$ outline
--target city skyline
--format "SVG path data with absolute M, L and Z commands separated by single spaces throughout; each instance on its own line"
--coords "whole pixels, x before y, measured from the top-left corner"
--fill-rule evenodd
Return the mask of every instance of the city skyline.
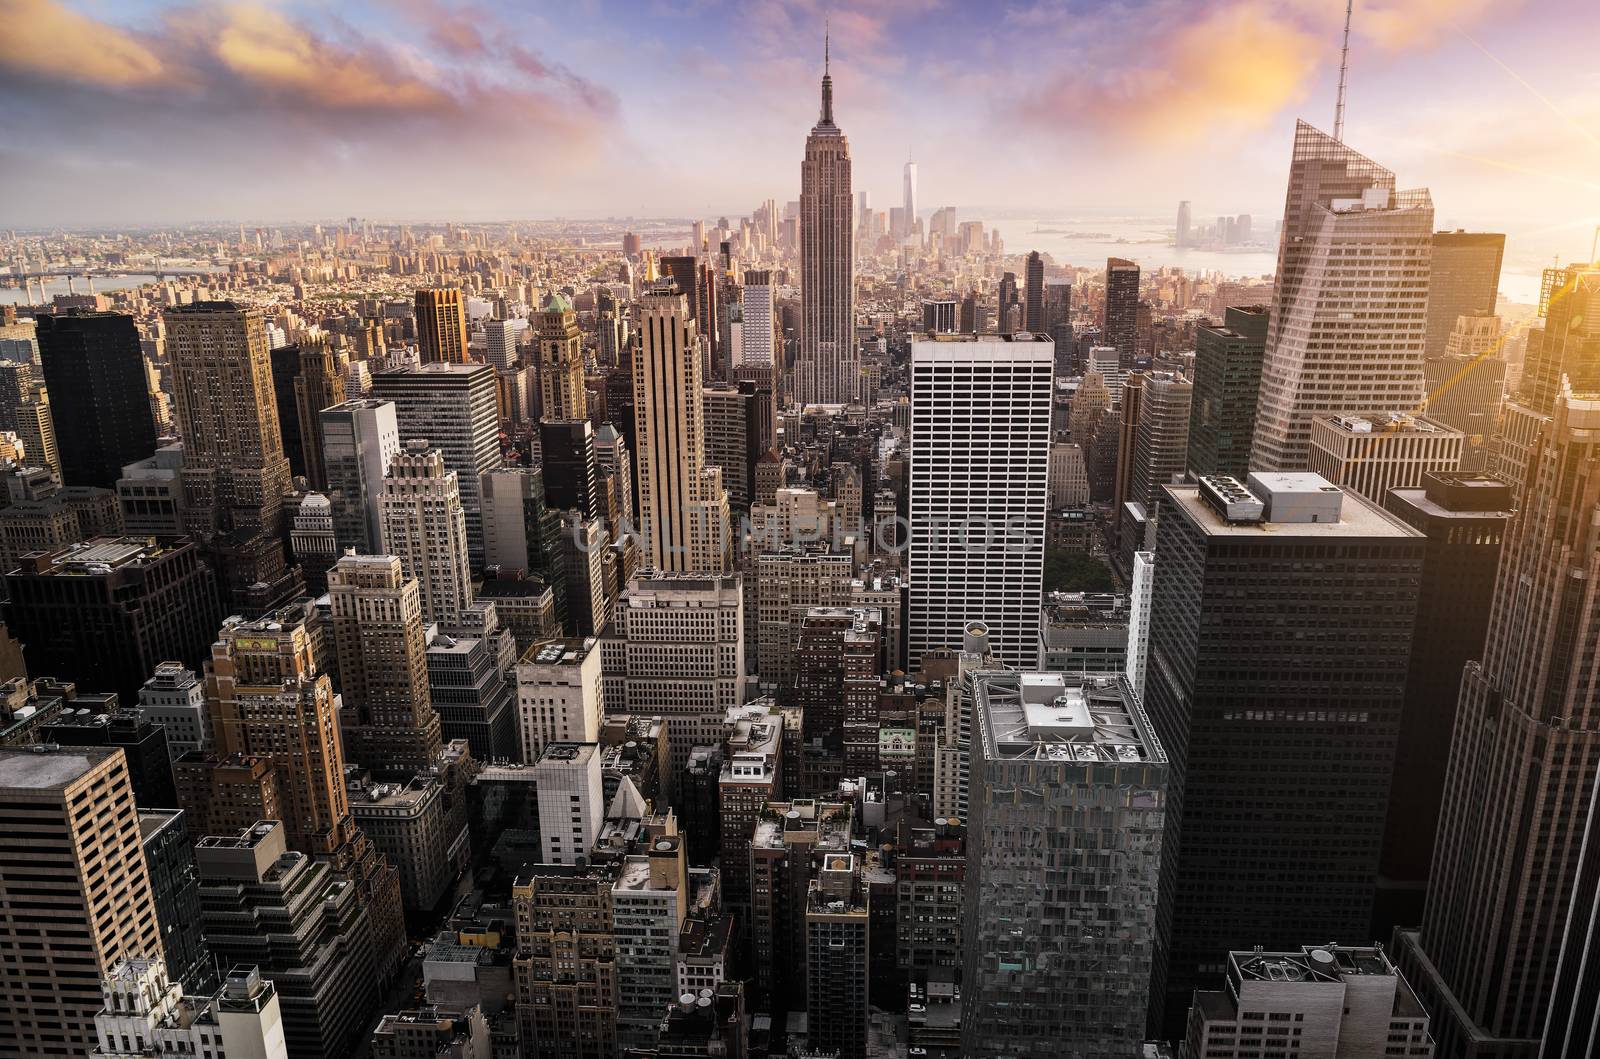
M 179 6 L 156 0 L 107 8 L 40 0 L 5 0 L 0 9 L 19 30 L 0 45 L 0 84 L 13 102 L 0 117 L 0 173 L 13 194 L 0 202 L 0 224 L 167 223 L 215 218 L 278 222 L 352 213 L 381 217 L 678 216 L 743 212 L 764 197 L 798 198 L 792 130 L 813 121 L 824 15 L 831 19 L 836 80 L 850 103 L 858 187 L 895 200 L 908 154 L 919 161 L 921 213 L 943 204 L 1069 213 L 1089 207 L 1168 213 L 1180 197 L 1196 201 L 1199 213 L 1277 213 L 1284 142 L 1298 116 L 1329 127 L 1338 68 L 1338 6 L 1234 0 L 1190 6 L 1155 0 L 1104 11 L 1079 4 L 1016 4 L 997 11 L 921 0 L 830 8 L 810 3 L 646 5 L 591 3 L 577 19 L 424 0 L 347 6 L 335 18 L 314 4 Z M 1347 139 L 1439 192 L 1440 226 L 1496 227 L 1521 240 L 1561 226 L 1578 242 L 1595 221 L 1566 207 L 1575 194 L 1600 189 L 1585 173 L 1600 156 L 1600 89 L 1580 62 L 1586 26 L 1600 31 L 1600 13 L 1573 2 L 1559 39 L 1511 5 L 1393 0 L 1355 5 Z M 660 107 L 702 106 L 714 98 L 720 120 L 682 125 L 651 120 Z M 979 170 L 946 162 L 976 148 L 993 160 Z M 394 164 L 425 142 L 429 165 Z M 740 166 L 710 165 L 736 142 Z M 641 157 L 655 169 L 650 182 L 630 179 Z M 315 159 L 315 175 L 284 174 Z

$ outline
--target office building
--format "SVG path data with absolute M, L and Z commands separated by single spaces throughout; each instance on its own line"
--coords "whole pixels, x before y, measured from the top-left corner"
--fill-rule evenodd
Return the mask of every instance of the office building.
M 246 1056 L 252 1059 L 289 1059 L 281 1009 L 274 983 L 261 978 L 258 967 L 239 964 L 229 971 L 225 985 L 215 991 L 185 992 L 201 988 L 172 976 L 160 960 L 139 958 L 121 960 L 101 982 L 102 1008 L 94 1018 L 96 1045 L 92 1054 L 100 1059 L 143 1059 L 151 1055 Z
M 137 710 L 144 719 L 163 728 L 169 753 L 174 761 L 189 751 L 210 749 L 211 744 L 210 719 L 205 708 L 204 683 L 195 671 L 178 662 L 167 661 L 158 664 L 139 692 Z
M 469 362 L 467 326 L 463 295 L 458 288 L 423 288 L 416 291 L 414 300 L 416 329 L 419 355 L 422 364 L 443 363 L 465 363 Z
M 973 1055 L 1110 1057 L 1135 1054 L 1144 1037 L 1151 975 L 1159 946 L 1157 908 L 1169 775 L 1168 758 L 1130 687 L 1123 678 L 987 670 L 975 674 L 965 895 L 963 1053 Z M 1115 849 L 1115 856 L 1091 856 L 1080 851 Z
M 382 552 L 382 503 L 383 481 L 395 456 L 401 452 L 401 441 L 394 402 L 370 399 L 355 399 L 324 408 L 318 414 L 323 447 L 322 463 L 327 477 L 327 493 L 332 509 L 336 544 L 341 554 L 348 547 L 366 555 Z
M 1129 612 L 1127 596 L 1111 593 L 1057 593 L 1048 594 L 1040 610 L 1038 626 L 1040 668 L 1046 671 L 1082 674 L 1104 674 L 1121 672 L 1128 666 Z
M 375 1059 L 487 1059 L 494 1045 L 494 1035 L 489 1023 L 480 1007 L 471 1007 L 462 1011 L 446 1010 L 431 1006 L 421 1009 L 385 1014 L 372 1034 L 370 1055 Z
M 761 431 L 760 403 L 763 396 L 753 382 L 715 384 L 703 390 L 704 449 L 706 465 L 720 467 L 731 510 L 748 511 L 754 500 L 754 480 L 756 463 L 771 445 Z
M 770 550 L 764 548 L 756 558 L 754 571 L 755 671 L 765 687 L 788 688 L 793 682 L 796 646 L 800 625 L 806 612 L 813 607 L 840 607 L 849 604 L 854 567 L 853 556 L 822 544 L 784 544 Z
M 1600 265 L 1572 265 L 1544 270 L 1539 311 L 1544 323 L 1529 332 L 1518 402 L 1540 415 L 1551 415 L 1562 392 L 1562 378 L 1569 379 L 1574 393 L 1583 394 L 1600 390 L 1600 305 Z
M 192 533 L 207 534 L 221 530 L 271 536 L 280 530 L 284 496 L 291 491 L 290 465 L 283 451 L 263 312 L 229 302 L 200 302 L 166 310 L 166 348 L 170 359 L 179 428 L 184 440 L 183 477 L 186 513 Z
M 1083 446 L 1066 442 L 1052 442 L 1049 455 L 1049 506 L 1051 511 L 1072 507 L 1080 507 L 1089 503 L 1089 490 L 1088 471 Z
M 162 956 L 167 969 L 194 992 L 209 992 L 217 983 L 210 952 L 203 935 L 191 835 L 187 826 L 187 813 L 177 808 L 140 809 L 137 815 L 153 904 L 162 940 Z
M 302 345 L 299 350 L 299 370 L 294 381 L 294 395 L 305 474 L 312 490 L 328 489 L 324 439 L 320 414 L 325 409 L 340 405 L 345 399 L 345 379 L 338 358 L 324 341 Z
M 443 744 L 439 715 L 434 711 L 429 686 L 427 642 L 419 580 L 404 575 L 401 560 L 393 555 L 344 555 L 331 569 L 328 577 L 332 635 L 337 657 L 342 705 L 340 720 L 346 757 L 380 773 L 426 769 L 434 766 Z
M 1396 191 L 1394 174 L 1302 121 L 1297 125 L 1250 463 L 1255 470 L 1296 471 L 1307 467 L 1311 421 L 1316 416 L 1363 414 L 1375 409 L 1410 410 L 1421 406 L 1434 209 L 1427 190 Z
M 923 299 L 921 331 L 926 334 L 949 334 L 957 331 L 958 303 L 954 298 Z
M 746 270 L 740 294 L 741 315 L 738 354 L 735 367 L 755 367 L 776 368 L 782 365 L 781 347 L 776 299 L 776 291 L 771 270 Z
M 1455 472 L 1459 467 L 1465 436 L 1430 417 L 1391 412 L 1386 416 L 1319 416 L 1312 418 L 1307 465 L 1311 471 L 1380 505 L 1385 503 L 1391 489 L 1416 489 L 1430 472 Z
M 779 797 L 782 759 L 783 715 L 769 697 L 728 710 L 726 749 L 716 781 L 718 839 L 710 846 L 717 851 L 726 903 L 741 911 L 748 910 L 751 898 L 750 847 L 757 819 L 766 805 Z
M 1206 478 L 1196 485 L 1166 486 L 1157 542 L 1144 706 L 1182 784 L 1173 790 L 1162 881 L 1163 931 L 1170 939 L 1166 971 L 1167 1026 L 1176 1027 L 1194 989 L 1220 986 L 1225 954 L 1238 937 L 1255 937 L 1268 946 L 1289 947 L 1296 937 L 1361 938 L 1369 928 L 1403 705 L 1425 541 L 1419 532 L 1314 474 L 1257 473 L 1245 485 L 1232 478 Z
M 621 598 L 611 633 L 601 641 L 606 708 L 612 711 L 664 716 L 668 721 L 673 775 L 683 771 L 691 746 L 720 744 L 727 710 L 742 701 L 746 672 L 742 577 L 738 574 L 713 577 L 684 574 L 634 578 Z
M 543 471 L 529 468 L 502 468 L 483 477 L 483 525 L 486 568 L 496 568 L 501 576 L 514 575 L 518 572 L 542 582 L 552 593 L 557 623 L 565 624 L 568 619 L 567 592 L 568 578 L 562 536 L 562 518 L 559 510 L 548 502 Z
M 466 612 L 462 625 L 448 634 L 434 635 L 427 649 L 429 692 L 446 742 L 465 741 L 476 758 L 492 761 L 516 759 L 517 746 L 515 697 L 511 674 L 516 657 L 516 641 L 510 629 L 501 625 L 497 607 L 480 599 Z
M 177 804 L 170 759 L 163 728 L 142 717 L 136 709 L 119 707 L 114 697 L 78 694 L 79 709 L 66 709 L 37 728 L 39 742 L 71 746 L 121 748 L 126 756 L 128 772 L 136 803 L 141 807 L 170 807 Z
M 1008 665 L 1031 666 L 1036 650 L 1035 618 L 1040 600 L 1048 490 L 1053 344 L 1045 337 L 959 337 L 912 343 L 912 447 L 909 503 L 911 532 L 907 559 L 911 586 L 906 620 L 909 664 L 915 668 L 925 652 L 959 645 L 966 621 L 979 619 L 988 625 L 996 657 Z
M 607 808 L 604 804 L 600 750 L 597 743 L 547 743 L 533 767 L 538 799 L 540 839 L 544 863 L 572 865 L 587 856 L 604 822 Z
M 867 1059 L 870 969 L 870 920 L 869 897 L 856 854 L 847 852 L 825 854 L 808 885 L 804 908 L 806 1031 L 807 1048 L 845 1059 Z
M 554 422 L 586 419 L 588 411 L 585 383 L 585 360 L 575 311 L 564 296 L 553 293 L 546 298 L 538 315 L 536 333 L 539 356 L 539 371 L 541 402 L 540 420 Z
M 999 334 L 1008 334 L 1021 329 L 1020 297 L 1015 273 L 1007 271 L 1003 273 L 997 285 L 997 299 L 995 329 Z
M 683 839 L 669 810 L 664 816 L 637 821 L 650 838 L 642 851 L 622 857 L 611 897 L 617 960 L 618 1038 L 621 1047 L 651 1047 L 658 1043 L 661 1018 L 683 992 L 678 987 L 678 944 L 694 894 L 690 888 Z
M 1564 937 L 1575 960 L 1588 942 L 1588 895 L 1576 888 L 1593 880 L 1583 850 L 1600 755 L 1591 721 L 1600 702 L 1586 630 L 1597 605 L 1588 586 L 1598 532 L 1591 514 L 1599 479 L 1597 457 L 1600 399 L 1565 387 L 1529 464 L 1519 507 L 1506 533 L 1481 661 L 1468 663 L 1462 676 L 1421 930 L 1396 932 L 1397 960 L 1431 1013 L 1440 1056 L 1534 1055 L 1550 1015 L 1563 1024 L 1554 987 Z
M 1144 699 L 1148 667 L 1150 622 L 1150 612 L 1155 572 L 1155 553 L 1148 551 L 1138 551 L 1133 556 L 1126 652 L 1126 673 L 1129 684 L 1140 699 Z
M 801 997 L 810 1001 L 807 921 L 811 883 L 827 858 L 850 855 L 853 811 L 849 803 L 800 799 L 771 803 L 758 815 L 750 841 L 750 897 L 748 934 L 755 966 L 754 995 L 779 1025 L 789 1011 L 799 1009 Z M 839 938 L 845 976 L 838 989 L 856 989 L 855 999 L 839 1009 L 839 1015 L 863 1011 L 868 992 L 865 980 L 849 973 L 856 958 L 863 977 L 867 964 L 866 934 L 853 935 L 852 925 L 866 926 L 866 915 L 844 921 Z M 816 1010 L 828 1011 L 826 1003 Z
M 71 426 L 56 438 L 61 478 L 67 485 L 114 488 L 123 466 L 151 457 L 157 444 L 139 335 L 131 316 L 113 313 L 41 315 L 36 322 L 39 356 L 50 397 L 51 416 Z
M 520 760 L 530 764 L 537 762 L 546 746 L 556 742 L 590 743 L 598 741 L 605 704 L 599 641 L 592 639 L 554 640 L 533 647 L 515 666 L 517 723 Z
M 1346 1056 L 1365 1055 L 1427 1059 L 1435 1054 L 1426 1010 L 1382 948 L 1326 944 L 1283 951 L 1262 949 L 1227 953 L 1225 989 L 1197 991 L 1188 1013 L 1183 1054 L 1186 1058 L 1245 1059 L 1272 1052 L 1300 1056 Z
M 1132 371 L 1136 354 L 1140 295 L 1140 269 L 1136 263 L 1120 258 L 1108 258 L 1105 274 L 1105 302 L 1102 323 L 1103 344 L 1116 349 L 1116 363 L 1122 372 Z
M 383 372 L 373 376 L 370 397 L 394 402 L 401 441 L 424 438 L 442 453 L 446 468 L 456 473 L 467 530 L 469 554 L 474 571 L 483 566 L 483 534 L 481 520 L 481 477 L 501 465 L 494 371 L 488 364 L 425 364 L 418 370 Z
M 350 1054 L 361 1039 L 378 1002 L 379 965 L 374 960 L 373 931 L 357 887 L 328 864 L 287 847 L 283 823 L 263 820 L 235 834 L 201 837 L 195 850 L 206 939 L 222 966 L 253 965 L 276 992 L 288 1054 L 295 1059 L 339 1059 Z
M 382 496 L 384 551 L 398 558 L 407 578 L 415 579 L 421 588 L 422 613 L 425 619 L 448 628 L 458 625 L 473 599 L 467 540 L 468 533 L 457 471 L 448 469 L 442 452 L 422 439 L 407 441 L 402 452 L 395 457 L 384 480 Z
M 1498 356 L 1502 343 L 1499 317 L 1460 317 L 1443 356 L 1431 357 L 1424 362 L 1424 378 L 1428 395 L 1427 416 L 1465 434 L 1460 470 L 1479 474 L 1489 469 L 1497 450 L 1500 418 L 1508 373 L 1507 361 Z
M 612 1059 L 617 1053 L 617 967 L 616 938 L 612 918 L 612 890 L 616 876 L 613 865 L 572 866 L 542 862 L 518 877 L 512 891 L 516 917 L 517 953 L 514 962 L 517 987 L 517 1012 L 522 1042 L 533 1042 L 534 1053 L 573 1059 Z
M 957 978 L 961 973 L 964 926 L 964 883 L 966 872 L 966 833 L 964 824 L 945 821 L 931 827 L 903 827 L 895 856 L 896 897 L 897 965 L 913 978 L 920 976 Z
M 1411 927 L 1421 922 L 1423 892 L 1434 847 L 1449 755 L 1439 751 L 1451 744 L 1464 666 L 1482 657 L 1498 566 L 1513 508 L 1510 486 L 1489 476 L 1430 471 L 1418 488 L 1390 490 L 1385 509 L 1427 537 L 1417 609 L 1419 634 L 1414 637 L 1380 874 L 1375 937 L 1388 937 L 1393 926 Z
M 177 537 L 183 534 L 185 525 L 184 494 L 181 478 L 182 446 L 176 443 L 159 447 L 151 457 L 124 466 L 115 487 L 124 533 L 131 536 Z
M 544 421 L 539 424 L 540 460 L 547 504 L 559 510 L 575 511 L 585 519 L 603 518 L 607 512 L 600 492 L 602 484 L 597 461 L 593 426 L 587 418 L 562 421 Z
M 1186 468 L 1193 389 L 1191 382 L 1174 372 L 1158 371 L 1143 375 L 1136 402 L 1128 401 L 1125 393 L 1124 416 L 1137 415 L 1132 427 L 1126 492 L 1117 513 L 1121 523 L 1123 569 L 1131 569 L 1132 553 L 1148 546 L 1144 538 L 1147 525 L 1157 517 L 1162 497 L 1161 486 L 1183 480 Z M 1128 510 L 1137 504 L 1137 511 Z
M 1227 307 L 1220 325 L 1203 326 L 1196 331 L 1192 407 L 1187 453 L 1188 473 L 1192 479 L 1217 474 L 1243 479 L 1248 473 L 1269 315 L 1265 307 Z
M 35 556 L 7 574 L 6 628 L 21 643 L 30 671 L 72 681 L 89 690 L 116 692 L 127 703 L 135 702 L 144 683 L 161 662 L 175 660 L 199 670 L 220 620 L 215 583 L 193 542 L 181 539 L 166 545 L 152 543 L 148 538 L 99 538 Z
M 464 813 L 452 814 L 445 803 L 454 796 L 435 773 L 419 771 L 405 778 L 387 782 L 375 781 L 366 770 L 350 765 L 346 775 L 346 791 L 353 821 L 397 871 L 402 899 L 407 910 L 431 912 L 449 892 L 469 860 L 469 837 Z
M 1046 321 L 1044 266 L 1042 257 L 1038 251 L 1031 251 L 1026 259 L 1023 304 L 1024 310 L 1023 329 L 1031 333 L 1049 333 Z
M 23 1059 L 45 1056 L 80 1057 L 94 1049 L 94 1017 L 100 1006 L 100 983 L 123 959 L 162 957 L 162 938 L 123 753 L 114 748 L 0 749 L 0 798 L 7 806 L 5 829 L 0 834 L 0 861 L 9 867 L 0 877 L 0 900 L 10 912 L 0 922 L 6 957 L 0 961 L 0 985 L 7 1002 L 0 1004 L 0 1057 Z
M 1491 316 L 1496 314 L 1500 274 L 1505 244 L 1505 234 L 1457 231 L 1438 231 L 1432 235 L 1431 278 L 1428 297 L 1425 352 L 1429 358 L 1445 354 L 1449 337 L 1461 316 Z
M 832 82 L 825 53 L 820 118 L 807 137 L 801 171 L 800 224 L 802 326 L 794 380 L 795 399 L 802 404 L 847 404 L 860 399 L 860 362 L 855 340 L 854 285 L 854 226 L 852 222 L 851 158 L 847 139 L 834 120 Z
M 638 316 L 643 340 L 633 359 L 640 525 L 648 544 L 647 563 L 657 571 L 717 573 L 727 569 L 731 551 L 728 503 L 720 468 L 706 466 L 703 391 L 696 327 L 688 314 L 687 298 L 660 287 L 643 297 Z
M 1192 217 L 1191 205 L 1189 200 L 1183 200 L 1179 202 L 1175 234 L 1175 247 L 1184 248 L 1190 245 Z

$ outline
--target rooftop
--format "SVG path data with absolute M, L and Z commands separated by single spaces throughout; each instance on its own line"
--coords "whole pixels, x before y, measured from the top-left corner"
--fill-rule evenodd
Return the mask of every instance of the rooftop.
M 1253 472 L 1249 489 L 1232 477 L 1218 476 L 1203 478 L 1199 483 L 1162 486 L 1172 506 L 1209 536 L 1316 538 L 1355 538 L 1413 537 L 1421 535 L 1356 494 L 1341 489 L 1315 474 L 1307 472 Z M 1303 517 L 1297 508 L 1312 511 L 1312 517 Z
M 992 759 L 1033 759 L 1057 762 L 1166 763 L 1166 755 L 1124 677 L 990 670 L 973 673 L 972 680 L 977 700 L 973 708 L 985 718 L 980 726 L 985 756 Z
M 44 790 L 65 788 L 81 777 L 108 756 L 121 753 L 119 748 L 65 748 L 46 743 L 22 749 L 0 749 L 0 789 L 23 790 Z

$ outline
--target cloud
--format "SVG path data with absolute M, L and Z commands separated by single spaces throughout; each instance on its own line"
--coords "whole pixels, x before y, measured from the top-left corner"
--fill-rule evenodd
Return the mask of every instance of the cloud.
M 133 34 L 77 14 L 49 0 L 0 0 L 0 24 L 6 27 L 0 34 L 0 67 L 18 76 L 50 80 L 65 79 L 111 88 L 146 85 L 161 81 L 165 75 L 164 63 L 156 53 Z
M 1285 106 L 1304 97 L 1308 72 L 1314 69 L 1322 42 L 1271 4 L 1246 0 L 1213 8 L 1200 19 L 1164 28 L 1136 43 L 1132 50 L 1143 59 L 1102 53 L 1101 74 L 1087 73 L 1074 64 L 1022 102 L 1022 114 L 1035 125 L 1085 123 L 1103 132 L 1150 141 L 1188 140 L 1210 135 L 1218 126 L 1250 131 L 1267 123 Z

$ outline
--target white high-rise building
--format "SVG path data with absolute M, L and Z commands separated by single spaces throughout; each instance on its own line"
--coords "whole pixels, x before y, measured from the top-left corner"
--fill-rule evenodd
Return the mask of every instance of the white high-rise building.
M 531 326 L 526 318 L 516 318 L 488 321 L 485 325 L 486 350 L 485 361 L 502 373 L 508 372 L 515 366 L 518 355 L 517 347 L 520 335 Z
M 1125 671 L 1130 685 L 1138 696 L 1143 700 L 1148 653 L 1150 618 L 1153 589 L 1155 554 L 1150 551 L 1137 551 L 1133 558 Z
M 801 346 L 795 367 L 795 390 L 799 403 L 846 404 L 858 399 L 860 376 L 859 357 L 855 342 L 854 297 L 854 236 L 851 164 L 848 140 L 833 120 L 832 85 L 825 55 L 821 115 L 806 140 L 801 174 L 800 229 L 802 324 Z
M 405 575 L 421 585 L 424 618 L 449 628 L 458 627 L 473 598 L 467 548 L 467 532 L 456 472 L 447 469 L 442 454 L 425 440 L 411 440 L 392 462 L 389 475 L 385 478 L 382 498 L 384 551 L 400 558 Z
M 1307 468 L 1313 417 L 1420 408 L 1424 397 L 1424 361 L 1433 233 L 1433 206 L 1427 190 L 1396 191 L 1394 174 L 1302 121 L 1297 127 L 1259 395 L 1250 468 L 1291 472 Z
M 778 363 L 775 291 L 770 270 L 746 270 L 744 284 L 740 296 L 741 315 L 739 355 L 735 365 L 741 367 L 752 366 L 771 367 Z
M 209 749 L 212 743 L 210 716 L 205 703 L 204 682 L 196 673 L 179 662 L 166 661 L 159 664 L 153 674 L 140 689 L 138 711 L 141 718 L 165 727 L 169 757 L 174 761 L 188 751 Z
M 648 563 L 658 571 L 717 573 L 727 570 L 731 555 L 728 500 L 720 468 L 705 465 L 702 367 L 695 322 L 690 318 L 687 299 L 670 286 L 656 288 L 642 298 L 638 318 L 643 341 L 633 359 L 639 502 L 642 531 L 648 539 Z
M 1036 663 L 1047 507 L 1054 344 L 1047 336 L 951 336 L 913 342 L 911 372 L 912 447 L 910 485 L 908 664 L 915 668 L 926 651 L 960 646 L 966 624 L 977 620 L 987 625 L 995 659 L 1009 666 L 1031 667 Z
M 592 742 L 557 742 L 546 746 L 533 769 L 538 805 L 541 849 L 545 863 L 571 864 L 588 855 L 605 819 L 602 764 L 599 744 Z
M 536 763 L 547 745 L 558 742 L 597 742 L 604 708 L 601 651 L 597 640 L 592 637 L 583 639 L 553 640 L 541 645 L 515 667 L 519 739 L 523 762 Z
M 899 234 L 903 237 L 914 234 L 917 222 L 917 189 L 918 175 L 917 164 L 909 159 L 903 168 L 903 212 L 905 231 Z

